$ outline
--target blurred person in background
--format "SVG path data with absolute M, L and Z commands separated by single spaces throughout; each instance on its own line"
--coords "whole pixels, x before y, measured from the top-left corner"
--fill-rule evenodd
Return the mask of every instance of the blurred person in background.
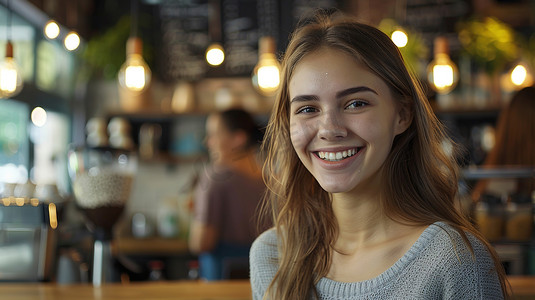
M 231 109 L 225 111 L 214 113 L 209 116 L 206 123 L 206 143 L 209 153 L 211 164 L 202 171 L 194 194 L 194 218 L 190 228 L 189 247 L 192 252 L 199 255 L 199 262 L 200 278 L 207 280 L 213 280 L 243 278 L 248 278 L 248 257 L 250 246 L 257 235 L 256 216 L 256 210 L 265 192 L 265 185 L 262 178 L 261 165 L 258 148 L 262 138 L 262 134 L 254 119 L 247 111 L 240 109 Z
M 535 168 L 535 86 L 530 86 L 522 89 L 514 94 L 508 106 L 501 112 L 497 123 L 495 143 L 484 162 L 483 167 L 500 168 Z M 509 179 L 496 178 L 481 180 L 476 184 L 472 192 L 472 196 L 475 200 L 479 199 L 482 194 L 490 194 L 497 197 L 505 195 L 511 196 L 512 195 L 524 198 L 530 198 L 533 191 L 535 191 L 535 178 Z

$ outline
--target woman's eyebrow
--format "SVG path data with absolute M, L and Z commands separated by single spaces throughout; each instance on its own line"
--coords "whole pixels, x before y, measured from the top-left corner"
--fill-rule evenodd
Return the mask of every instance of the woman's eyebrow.
M 374 90 L 371 88 L 364 86 L 356 86 L 358 87 L 353 87 L 346 89 L 343 90 L 336 93 L 336 97 L 338 98 L 342 98 L 348 95 L 349 95 L 360 92 L 371 92 L 377 95 L 379 94 Z
M 371 92 L 377 95 L 379 94 L 376 91 L 371 88 L 364 86 L 356 86 L 358 87 L 353 87 L 345 89 L 336 93 L 336 98 L 342 98 L 348 95 L 361 92 Z M 295 97 L 290 101 L 290 104 L 295 102 L 314 101 L 319 101 L 319 97 L 314 95 L 299 95 Z
M 319 97 L 318 97 L 314 95 L 299 95 L 295 97 L 290 101 L 290 105 L 291 104 L 295 102 L 313 101 L 319 101 Z

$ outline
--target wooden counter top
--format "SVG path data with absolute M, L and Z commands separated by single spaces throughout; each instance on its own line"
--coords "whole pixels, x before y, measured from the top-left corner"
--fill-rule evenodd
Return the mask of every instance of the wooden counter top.
M 213 282 L 195 281 L 138 282 L 126 284 L 105 284 L 100 287 L 94 287 L 88 284 L 58 285 L 51 283 L 0 283 L 0 294 L 2 299 L 19 300 L 90 300 L 145 300 L 149 299 L 168 300 L 251 300 L 251 288 L 248 280 L 236 280 L 234 281 L 219 281 Z M 514 295 L 513 299 L 520 300 L 535 299 L 535 276 L 509 276 Z
M 535 276 L 509 276 L 508 278 L 512 288 L 513 292 L 513 299 L 520 300 L 526 300 L 531 299 L 531 300 L 535 299 Z
M 244 281 L 219 281 L 215 282 L 193 281 L 140 282 L 125 284 L 105 284 L 100 287 L 94 287 L 88 284 L 62 285 L 58 285 L 51 283 L 18 283 L 0 284 L 0 298 L 12 300 L 119 300 L 148 300 L 152 299 L 163 300 L 245 300 L 252 299 L 250 284 L 248 280 Z

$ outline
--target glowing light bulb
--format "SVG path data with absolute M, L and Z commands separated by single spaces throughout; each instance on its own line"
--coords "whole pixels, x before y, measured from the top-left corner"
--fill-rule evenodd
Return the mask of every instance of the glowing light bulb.
M 280 84 L 280 65 L 274 53 L 276 47 L 275 40 L 271 37 L 262 37 L 259 42 L 259 51 L 260 53 L 258 62 L 254 69 L 252 80 L 255 87 L 262 95 L 271 96 L 277 91 Z
M 394 43 L 398 48 L 402 48 L 406 46 L 408 42 L 408 37 L 406 33 L 404 31 L 400 30 L 397 30 L 392 33 L 391 38 Z
M 138 38 L 130 38 L 127 43 L 127 58 L 118 73 L 118 78 L 120 86 L 132 92 L 137 93 L 141 92 L 147 88 L 151 79 L 151 72 L 148 66 L 142 57 L 142 41 Z
M 9 98 L 14 96 L 18 94 L 22 89 L 23 85 L 23 81 L 21 72 L 13 57 L 13 47 L 12 43 L 8 41 L 6 45 L 6 55 L 4 61 L 0 65 L 0 98 Z
M 38 127 L 42 127 L 46 124 L 47 118 L 47 112 L 41 107 L 37 107 L 33 109 L 31 115 L 31 120 L 34 125 Z
M 434 60 L 427 66 L 428 80 L 434 90 L 440 94 L 446 94 L 452 91 L 458 83 L 458 70 L 455 64 L 450 58 L 448 54 L 448 47 L 447 40 L 443 37 L 439 37 L 435 39 L 435 53 Z
M 453 85 L 454 77 L 454 73 L 453 69 L 451 65 L 443 64 L 445 65 L 438 64 L 433 66 L 433 81 L 435 85 L 438 89 L 444 89 Z
M 207 48 L 206 55 L 206 61 L 212 66 L 218 66 L 222 64 L 225 58 L 225 55 L 223 47 L 218 43 L 213 43 Z
M 79 47 L 80 43 L 80 38 L 78 34 L 76 32 L 72 31 L 65 37 L 64 41 L 64 45 L 67 50 L 72 51 L 76 50 Z
M 526 81 L 528 73 L 526 68 L 522 65 L 518 65 L 512 70 L 511 75 L 511 80 L 515 86 L 521 86 Z
M 59 25 L 53 20 L 51 20 L 47 22 L 44 28 L 44 32 L 46 37 L 49 39 L 55 39 L 59 36 L 60 30 Z

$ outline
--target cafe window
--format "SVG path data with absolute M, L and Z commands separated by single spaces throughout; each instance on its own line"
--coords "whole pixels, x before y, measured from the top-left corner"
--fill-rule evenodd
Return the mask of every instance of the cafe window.
M 74 80 L 74 73 L 75 57 L 73 53 L 66 51 L 61 44 L 43 39 L 37 43 L 36 55 L 37 59 L 35 84 L 38 88 L 42 90 L 66 97 L 68 97 L 71 93 Z
M 27 104 L 11 100 L 3 99 L 0 103 L 0 182 L 19 183 L 25 182 L 29 177 L 29 141 L 27 137 L 29 109 Z

